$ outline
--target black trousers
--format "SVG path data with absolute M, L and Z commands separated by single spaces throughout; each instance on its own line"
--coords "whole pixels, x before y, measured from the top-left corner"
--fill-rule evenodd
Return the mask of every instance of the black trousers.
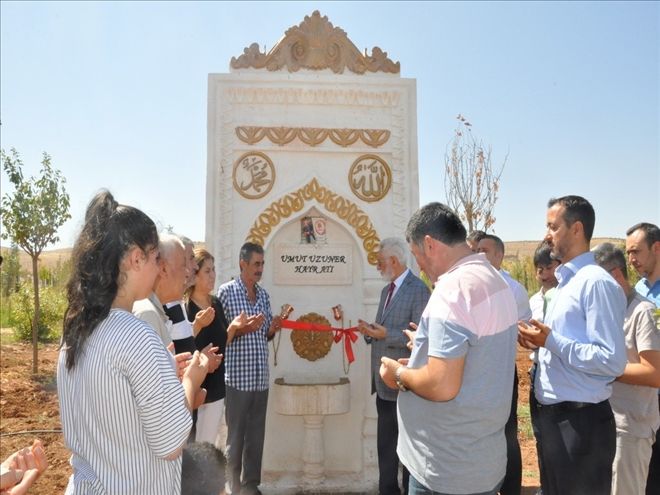
M 541 476 L 544 495 L 609 495 L 611 490 L 612 468 L 616 445 L 616 435 L 614 419 L 609 402 L 605 401 L 597 404 L 590 404 L 566 402 L 550 406 L 537 405 Z
M 507 448 L 507 465 L 505 477 L 501 486 L 500 491 L 501 495 L 521 495 L 522 471 L 522 467 L 521 452 L 518 437 L 517 405 L 518 399 L 518 383 L 517 368 L 514 368 L 514 379 L 510 414 L 505 427 L 505 433 Z
M 396 452 L 398 436 L 397 409 L 397 405 L 396 401 L 387 401 L 376 396 L 377 417 L 377 445 L 379 476 L 379 495 L 400 495 L 402 492 L 398 484 L 398 479 L 399 459 Z M 403 477 L 402 482 L 404 495 L 408 494 L 409 476 L 408 470 L 403 465 Z
M 660 429 L 656 433 L 656 438 L 652 450 L 652 455 L 650 460 L 646 491 L 646 495 L 656 495 L 660 493 L 660 437 Z M 659 404 L 659 410 L 660 408 L 660 395 L 658 396 Z

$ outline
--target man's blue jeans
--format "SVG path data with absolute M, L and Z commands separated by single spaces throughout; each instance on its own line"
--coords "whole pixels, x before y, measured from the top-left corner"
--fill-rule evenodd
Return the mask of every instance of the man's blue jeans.
M 411 473 L 409 480 L 409 490 L 408 495 L 453 495 L 445 493 L 433 491 L 427 488 L 416 480 Z M 497 495 L 502 482 L 501 480 L 491 491 L 482 492 L 469 495 Z

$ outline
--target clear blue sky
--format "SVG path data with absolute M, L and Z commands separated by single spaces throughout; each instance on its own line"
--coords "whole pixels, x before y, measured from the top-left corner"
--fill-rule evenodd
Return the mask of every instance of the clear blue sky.
M 1 2 L 1 145 L 7 152 L 13 146 L 22 154 L 28 175 L 38 172 L 42 151 L 47 151 L 66 178 L 73 218 L 61 228 L 59 247 L 72 246 L 88 201 L 99 188 L 109 188 L 120 202 L 139 206 L 160 224 L 197 240 L 205 239 L 206 124 L 207 74 L 229 72 L 229 60 L 254 41 L 271 48 L 287 29 L 317 9 L 345 31 L 359 49 L 379 46 L 401 65 L 401 76 L 417 80 L 418 147 L 421 203 L 445 200 L 443 174 L 444 154 L 460 112 L 469 118 L 476 134 L 492 145 L 496 162 L 509 153 L 496 210 L 495 231 L 505 240 L 539 240 L 544 232 L 546 202 L 550 197 L 571 194 L 586 196 L 596 208 L 596 236 L 623 237 L 626 228 L 641 220 L 659 223 L 660 157 L 660 4 L 655 2 L 458 3 L 404 2 L 218 2 Z M 7 191 L 7 177 L 2 173 L 2 193 Z

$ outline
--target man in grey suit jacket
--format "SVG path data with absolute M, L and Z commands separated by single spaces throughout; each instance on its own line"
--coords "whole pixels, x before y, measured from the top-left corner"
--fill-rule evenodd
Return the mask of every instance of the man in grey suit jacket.
M 378 416 L 377 431 L 377 444 L 379 471 L 379 495 L 401 495 L 397 479 L 399 462 L 396 452 L 398 432 L 396 404 L 398 392 L 386 386 L 379 375 L 381 357 L 386 356 L 396 359 L 410 357 L 410 352 L 406 346 L 408 339 L 403 330 L 409 328 L 410 323 L 417 324 L 430 296 L 428 287 L 407 268 L 407 254 L 409 249 L 404 239 L 388 238 L 381 242 L 377 258 L 377 267 L 383 277 L 389 284 L 383 288 L 375 322 L 370 324 L 362 320 L 358 320 L 358 327 L 365 339 L 371 346 L 371 362 L 372 394 L 376 392 L 376 403 Z M 408 471 L 403 467 L 403 493 L 408 494 Z

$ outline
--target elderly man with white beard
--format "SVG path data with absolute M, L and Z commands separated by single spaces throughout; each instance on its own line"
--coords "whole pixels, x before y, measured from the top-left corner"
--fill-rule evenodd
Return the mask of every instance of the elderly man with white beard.
M 398 432 L 396 405 L 398 392 L 386 386 L 379 374 L 381 358 L 386 355 L 395 358 L 408 358 L 410 353 L 407 347 L 408 339 L 403 331 L 412 324 L 415 329 L 431 294 L 426 286 L 407 266 L 407 254 L 409 249 L 404 239 L 388 238 L 382 241 L 377 256 L 377 267 L 382 276 L 389 283 L 382 290 L 375 322 L 371 324 L 363 320 L 358 320 L 358 328 L 371 346 L 371 364 L 372 394 L 376 392 L 376 403 L 378 416 L 377 431 L 377 444 L 379 471 L 379 495 L 399 495 L 401 491 L 398 484 L 399 459 L 396 452 Z M 408 471 L 403 467 L 402 481 L 404 494 L 408 494 Z

